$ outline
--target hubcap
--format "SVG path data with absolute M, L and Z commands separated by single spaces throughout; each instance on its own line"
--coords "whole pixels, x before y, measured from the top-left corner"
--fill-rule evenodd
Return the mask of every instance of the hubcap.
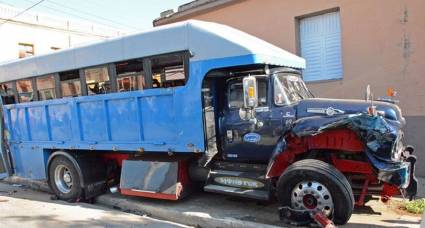
M 59 191 L 65 194 L 70 192 L 73 184 L 72 176 L 70 171 L 67 166 L 62 165 L 58 165 L 55 169 L 54 174 L 55 185 Z
M 323 211 L 328 217 L 332 213 L 333 209 L 333 204 L 332 197 L 328 189 L 322 184 L 318 182 L 312 181 L 304 181 L 297 184 L 292 191 L 291 196 L 291 202 L 292 208 L 299 210 L 305 210 L 313 212 L 318 211 Z

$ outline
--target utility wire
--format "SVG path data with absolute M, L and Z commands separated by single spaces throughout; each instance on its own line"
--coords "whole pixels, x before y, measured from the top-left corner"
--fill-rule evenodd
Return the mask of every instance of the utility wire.
M 0 22 L 0 26 L 1 26 L 9 22 L 15 18 L 30 10 L 40 4 L 46 0 L 42 0 L 38 2 L 25 9 L 14 16 L 6 20 L 1 23 Z
M 58 12 L 72 16 L 78 18 L 82 19 L 87 22 L 94 22 L 98 24 L 116 29 L 120 31 L 122 30 L 122 27 L 119 27 L 112 25 L 104 23 L 104 22 L 80 15 L 59 9 L 58 8 L 44 5 L 41 6 L 41 7 L 52 10 L 52 11 L 57 13 Z M 22 0 L 24 1 L 33 3 L 35 3 L 29 0 Z M 133 28 L 132 30 L 134 30 Z
M 94 14 L 84 11 L 71 7 L 49 0 L 46 1 L 57 6 L 64 8 L 90 16 L 104 20 L 117 25 L 125 26 L 125 27 L 133 29 L 138 30 L 138 28 L 130 26 L 127 25 L 122 23 L 111 20 L 108 18 L 103 17 L 99 15 Z

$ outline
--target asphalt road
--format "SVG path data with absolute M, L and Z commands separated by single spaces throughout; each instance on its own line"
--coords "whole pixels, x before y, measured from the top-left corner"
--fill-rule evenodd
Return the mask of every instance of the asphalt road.
M 62 201 L 54 201 L 50 199 L 51 195 L 21 187 L 0 183 L 0 227 L 41 227 L 46 228 L 50 227 L 54 228 L 61 227 L 153 227 L 169 228 L 180 227 L 188 227 L 188 226 L 161 220 L 154 219 L 146 216 L 140 216 L 106 208 L 101 206 L 83 203 L 69 204 Z

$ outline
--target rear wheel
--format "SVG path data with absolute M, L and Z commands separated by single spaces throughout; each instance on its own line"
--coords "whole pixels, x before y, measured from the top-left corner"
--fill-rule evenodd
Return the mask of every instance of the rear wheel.
M 49 184 L 52 189 L 59 199 L 70 201 L 74 201 L 78 200 L 81 196 L 83 191 L 80 184 L 81 182 L 80 177 L 77 171 L 77 167 L 69 159 L 64 156 L 58 156 L 52 160 L 49 169 Z
M 312 212 L 320 211 L 333 220 L 335 224 L 341 225 L 346 224 L 351 216 L 354 206 L 354 199 L 351 187 L 344 175 L 331 165 L 320 160 L 306 159 L 294 163 L 286 169 L 279 179 L 277 185 L 277 194 L 280 206 L 287 206 L 294 209 Z

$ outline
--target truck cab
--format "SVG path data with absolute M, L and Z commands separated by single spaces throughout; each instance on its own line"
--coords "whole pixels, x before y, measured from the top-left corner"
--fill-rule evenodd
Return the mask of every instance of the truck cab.
M 239 77 L 226 80 L 226 88 L 225 105 L 219 117 L 220 127 L 220 140 L 222 143 L 223 159 L 231 161 L 248 162 L 256 162 L 261 163 L 268 162 L 278 140 L 286 131 L 290 130 L 291 125 L 296 118 L 296 105 L 300 100 L 313 97 L 312 93 L 308 90 L 301 78 L 300 72 L 289 68 L 284 68 L 280 69 L 276 69 L 269 74 L 251 76 L 256 79 L 258 102 L 257 106 L 253 109 L 253 114 L 256 122 L 248 121 L 244 116 L 244 103 L 243 78 Z
M 370 89 L 367 89 L 365 100 L 315 98 L 302 79 L 300 70 L 284 67 L 270 67 L 266 65 L 260 68 L 246 69 L 226 69 L 212 72 L 204 79 L 203 92 L 206 141 L 207 149 L 200 165 L 209 169 L 204 191 L 234 195 L 263 200 L 269 200 L 277 197 L 282 207 L 281 214 L 284 220 L 287 214 L 295 214 L 296 210 L 313 212 L 322 211 L 326 216 L 333 214 L 338 224 L 344 224 L 349 218 L 345 205 L 363 205 L 372 194 L 380 194 L 384 200 L 398 193 L 412 196 L 416 194 L 416 181 L 414 175 L 414 166 L 415 160 L 412 147 L 402 145 L 402 129 L 405 123 L 399 107 L 392 102 L 375 101 L 371 99 Z M 339 201 L 328 202 L 331 197 L 338 197 Z M 345 213 L 338 213 L 339 209 Z

